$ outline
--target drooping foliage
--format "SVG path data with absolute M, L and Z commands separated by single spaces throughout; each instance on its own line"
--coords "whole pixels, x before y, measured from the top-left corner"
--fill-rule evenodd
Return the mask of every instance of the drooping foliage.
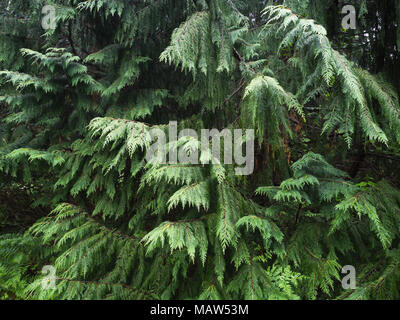
M 358 13 L 357 31 L 340 29 L 342 1 L 170 0 L 130 1 L 126 0 L 52 1 L 56 14 L 56 29 L 43 30 L 41 25 L 43 1 L 1 1 L 0 54 L 0 292 L 19 299 L 398 299 L 400 284 L 400 204 L 399 175 L 400 109 L 396 76 L 399 64 L 398 37 L 399 5 L 391 7 L 362 0 L 353 1 Z M 176 120 L 179 129 L 255 129 L 254 172 L 247 176 L 236 176 L 235 166 L 212 160 L 212 151 L 203 147 L 204 141 L 187 135 L 168 144 L 189 154 L 202 145 L 202 164 L 148 162 L 145 156 L 155 141 L 148 131 L 158 129 L 169 135 L 168 123 Z M 341 281 L 341 268 L 351 264 L 357 271 L 357 289 L 344 290 Z M 56 289 L 43 290 L 41 268 L 52 264 L 56 272 Z M 391 53 L 381 53 L 381 40 L 386 41 Z

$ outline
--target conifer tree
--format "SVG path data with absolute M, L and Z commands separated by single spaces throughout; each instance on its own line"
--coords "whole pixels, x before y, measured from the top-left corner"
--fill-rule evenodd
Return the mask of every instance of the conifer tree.
M 50 2 L 13 0 L 1 1 L 0 48 L 0 293 L 22 299 L 398 299 L 400 285 L 400 189 L 397 168 L 400 152 L 400 110 L 398 88 L 392 73 L 382 66 L 378 69 L 373 66 L 381 57 L 375 43 L 332 25 L 332 21 L 340 21 L 341 1 L 142 0 L 55 0 Z M 198 131 L 208 128 L 254 129 L 256 142 L 255 169 L 250 176 L 237 176 L 233 165 L 210 161 L 206 164 L 147 162 L 145 155 L 155 141 L 148 131 L 157 128 L 168 134 L 168 123 L 177 120 L 179 129 L 192 128 Z M 392 36 L 400 16 L 386 13 L 389 8 L 356 0 L 354 4 L 357 8 L 362 30 L 374 30 L 365 17 L 378 12 L 386 17 L 381 23 Z M 341 283 L 341 270 L 344 265 L 353 265 L 357 271 L 357 289 L 344 290 Z M 56 28 L 45 30 L 41 27 L 42 9 L 45 4 L 53 5 L 56 13 Z M 168 146 L 189 153 L 204 142 L 185 135 Z M 56 289 L 43 290 L 41 269 L 47 265 L 55 266 Z M 393 66 L 398 66 L 397 39 L 386 36 L 394 53 L 386 59 Z M 363 41 L 376 56 L 366 60 L 354 45 Z M 212 149 L 201 155 L 211 160 Z M 335 8 L 337 16 L 326 9 Z

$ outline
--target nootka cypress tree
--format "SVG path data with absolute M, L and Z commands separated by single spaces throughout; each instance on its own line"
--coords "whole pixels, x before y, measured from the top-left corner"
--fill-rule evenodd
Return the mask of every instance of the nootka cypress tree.
M 400 107 L 399 103 L 400 39 L 400 2 L 351 0 L 356 10 L 357 30 L 344 30 L 341 25 L 343 1 L 297 0 L 139 0 L 52 0 L 6 0 L 0 2 L 0 297 L 20 299 L 400 299 Z M 205 164 L 147 162 L 146 153 L 154 142 L 148 131 L 157 128 L 168 134 L 168 123 L 177 121 L 178 131 L 188 128 L 195 130 L 218 128 L 255 130 L 254 172 L 247 176 L 236 175 L 235 166 L 211 161 Z M 355 266 L 357 288 L 343 289 L 343 266 Z M 42 29 L 43 6 L 54 7 L 55 28 Z M 55 288 L 43 288 L 43 266 L 54 267 Z M 202 144 L 200 139 L 184 137 L 175 144 L 187 152 Z

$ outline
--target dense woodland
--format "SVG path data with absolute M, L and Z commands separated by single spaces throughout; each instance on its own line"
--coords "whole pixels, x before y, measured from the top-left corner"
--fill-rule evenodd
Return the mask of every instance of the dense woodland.
M 91 0 L 0 0 L 0 299 L 260 299 L 400 299 L 400 2 L 396 0 Z M 237 176 L 232 165 L 164 164 L 145 162 L 145 153 L 153 141 L 144 132 L 155 127 L 162 129 L 175 120 L 180 128 L 255 129 L 255 169 L 250 176 Z M 356 9 L 356 30 L 342 28 L 342 7 L 351 3 Z M 357 288 L 342 289 L 342 266 L 355 266 Z M 48 3 L 56 8 L 56 28 L 44 30 L 42 8 Z M 55 266 L 56 288 L 44 290 L 42 268 L 50 265 Z M 185 137 L 176 143 L 187 151 L 200 142 Z

